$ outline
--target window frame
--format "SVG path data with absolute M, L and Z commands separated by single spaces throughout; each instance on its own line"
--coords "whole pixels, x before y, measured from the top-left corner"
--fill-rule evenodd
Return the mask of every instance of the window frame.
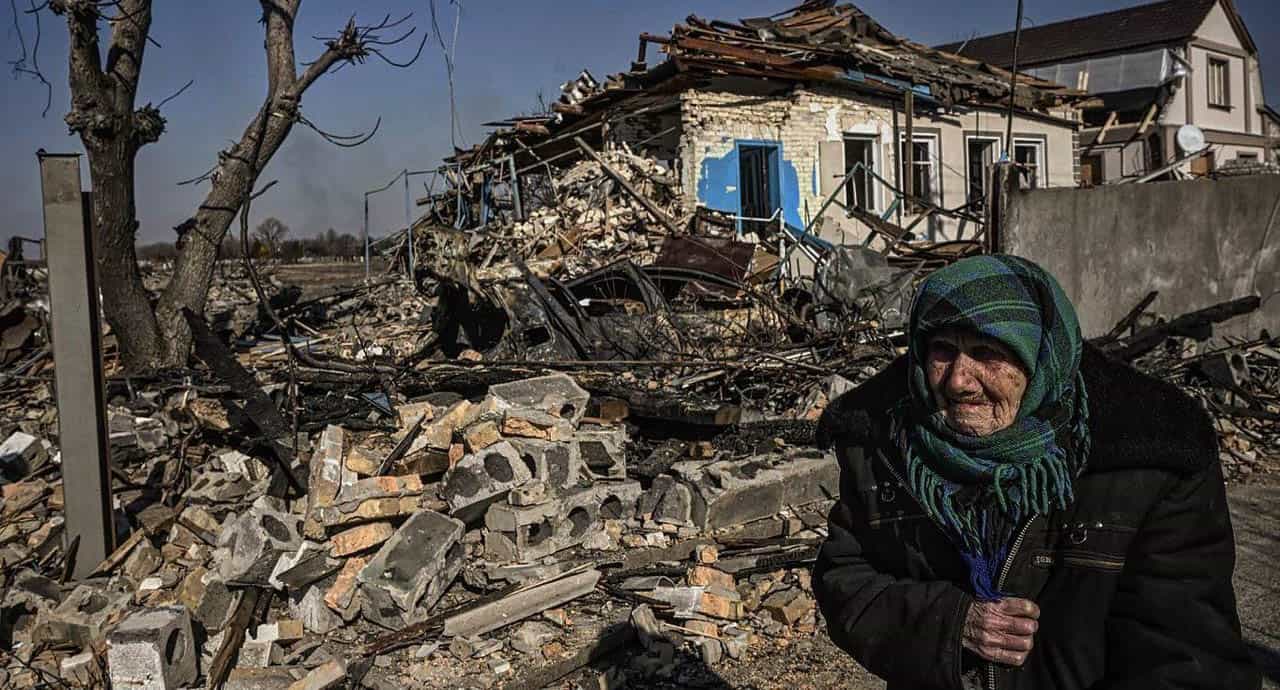
M 970 158 L 972 143 L 976 141 L 987 142 L 991 144 L 990 153 L 990 160 L 986 164 L 993 164 L 999 160 L 999 153 L 1002 141 L 1002 137 L 992 134 L 980 134 L 966 133 L 964 138 L 965 150 L 965 194 L 966 202 L 970 203 L 974 200 L 970 198 L 973 185 L 973 181 L 971 177 L 972 169 L 972 162 Z M 983 193 L 982 198 L 986 198 L 986 184 L 985 173 L 981 183 Z M 984 164 L 984 172 L 986 165 Z
M 1031 147 L 1035 149 L 1037 161 L 1034 166 L 1034 176 L 1028 188 L 1033 189 L 1048 187 L 1047 160 L 1047 140 L 1041 137 L 1021 136 L 1014 135 L 1012 146 L 1012 160 L 1016 163 L 1018 159 L 1017 154 L 1019 147 Z
M 1207 88 L 1207 103 L 1209 107 L 1227 111 L 1232 110 L 1230 82 L 1231 74 L 1229 58 L 1212 55 L 1206 55 L 1208 68 L 1206 80 Z M 1215 77 L 1220 77 L 1220 94 L 1215 92 Z M 1220 96 L 1222 100 L 1215 100 L 1215 96 Z
M 847 176 L 850 166 L 847 156 L 848 152 L 848 141 L 854 141 L 865 142 L 871 149 L 871 172 L 878 176 L 883 176 L 881 145 L 879 135 L 854 132 L 845 132 L 842 137 L 842 153 L 844 165 L 843 173 Z M 882 186 L 875 177 L 867 176 L 866 182 L 868 197 L 868 206 L 863 210 L 870 213 L 878 213 L 884 210 Z M 846 182 L 844 201 L 847 208 L 855 208 L 848 197 L 848 193 L 851 188 L 850 184 Z

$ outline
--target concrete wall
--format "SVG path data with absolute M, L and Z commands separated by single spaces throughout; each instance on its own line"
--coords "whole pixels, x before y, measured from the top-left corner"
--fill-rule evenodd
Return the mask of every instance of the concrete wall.
M 780 146 L 781 199 L 784 216 L 789 224 L 804 228 L 845 173 L 843 140 L 847 136 L 874 138 L 876 173 L 893 183 L 898 154 L 893 142 L 893 109 L 862 100 L 846 91 L 824 88 L 788 88 L 755 80 L 723 80 L 706 89 L 686 90 L 681 97 L 681 177 L 686 200 L 737 215 L 741 206 L 738 185 L 738 146 L 743 143 L 773 142 Z M 933 140 L 936 204 L 947 209 L 961 207 L 966 201 L 966 135 L 993 132 L 1002 137 L 1004 122 L 1002 112 L 975 111 L 960 115 L 930 116 L 922 113 L 912 121 L 917 140 L 927 137 Z M 1077 174 L 1073 125 L 1057 120 L 1017 117 L 1014 122 L 1014 136 L 1043 143 L 1041 186 L 1076 186 Z M 821 237 L 836 243 L 859 243 L 867 235 L 867 229 L 833 206 L 825 215 Z M 875 183 L 872 195 L 876 212 L 886 210 L 894 198 L 892 192 Z M 956 221 L 945 221 L 936 226 L 936 240 L 955 239 L 961 229 Z M 976 229 L 969 225 L 962 234 L 971 238 Z M 900 116 L 900 129 L 905 137 L 905 118 Z M 924 239 L 923 225 L 916 229 Z M 904 226 L 914 217 L 905 215 Z
M 1056 276 L 1077 307 L 1086 336 L 1104 334 L 1151 289 L 1160 291 L 1154 310 L 1172 316 L 1251 294 L 1272 295 L 1280 290 L 1280 176 L 1270 175 L 1225 179 L 1121 185 L 1082 190 L 1038 190 L 1012 195 L 1006 221 L 1006 251 L 1037 261 Z M 1280 331 L 1280 298 L 1277 294 L 1252 316 L 1238 318 L 1215 332 L 1255 337 L 1261 328 Z

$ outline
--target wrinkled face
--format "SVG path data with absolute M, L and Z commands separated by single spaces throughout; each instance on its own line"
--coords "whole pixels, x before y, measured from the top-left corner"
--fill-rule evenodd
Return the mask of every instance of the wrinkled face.
M 1009 427 L 1015 419 L 1028 382 L 1028 377 L 1023 365 L 1016 355 L 1002 342 L 974 332 L 960 329 L 944 329 L 930 336 L 927 345 L 924 366 L 929 387 L 949 426 L 961 433 L 973 436 L 985 436 Z

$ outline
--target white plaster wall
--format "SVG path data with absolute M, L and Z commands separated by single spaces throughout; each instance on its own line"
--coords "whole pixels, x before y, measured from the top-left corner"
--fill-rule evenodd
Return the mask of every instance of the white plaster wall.
M 1210 10 L 1202 24 L 1195 33 L 1196 37 L 1206 40 L 1241 48 L 1239 39 L 1226 14 L 1219 2 Z
M 698 184 L 704 161 L 721 158 L 730 152 L 738 138 L 781 141 L 784 159 L 794 165 L 800 183 L 800 219 L 807 222 L 823 203 L 822 188 L 830 189 L 837 181 L 819 179 L 818 155 L 820 142 L 841 142 L 847 133 L 878 136 L 880 175 L 893 182 L 898 150 L 893 145 L 893 109 L 863 102 L 846 92 L 819 88 L 802 88 L 785 95 L 751 96 L 724 90 L 686 90 L 682 95 L 682 180 L 686 200 L 691 206 L 698 200 Z M 937 132 L 939 136 L 939 161 L 935 161 L 940 177 L 942 196 L 937 202 L 946 209 L 964 205 L 967 186 L 965 132 L 969 130 L 1004 131 L 1003 111 L 990 110 L 938 117 L 916 117 L 912 123 L 918 134 Z M 1064 123 L 1017 117 L 1014 123 L 1015 136 L 1042 137 L 1045 141 L 1045 165 L 1041 178 L 1041 186 L 1072 187 L 1077 185 L 1072 125 Z M 860 243 L 868 231 L 833 207 L 825 215 L 823 237 L 831 242 Z M 955 239 L 959 224 L 953 221 L 943 221 L 938 239 Z M 892 200 L 892 191 L 878 190 L 877 210 L 884 210 Z M 827 166 L 827 170 L 844 170 L 842 160 L 838 166 Z M 965 237 L 972 237 L 973 227 L 964 230 Z M 905 119 L 900 119 L 900 129 L 905 136 Z M 903 217 L 904 226 L 913 219 L 908 215 Z
M 1235 132 L 1245 132 L 1245 95 L 1244 61 L 1237 57 L 1215 52 L 1198 46 L 1191 46 L 1190 51 L 1190 60 L 1193 70 L 1190 83 L 1192 91 L 1193 122 L 1201 128 Z M 1208 106 L 1208 84 L 1209 56 L 1227 61 L 1229 65 L 1229 92 L 1231 109 L 1227 110 Z

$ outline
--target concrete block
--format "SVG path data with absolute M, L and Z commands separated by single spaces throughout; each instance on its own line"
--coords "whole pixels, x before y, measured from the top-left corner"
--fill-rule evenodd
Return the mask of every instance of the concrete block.
M 380 549 L 358 575 L 362 590 L 371 604 L 384 609 L 389 601 L 404 614 L 432 608 L 454 580 L 464 564 L 464 549 L 459 542 L 466 526 L 460 521 L 432 511 L 422 511 L 410 517 Z
M 197 657 L 190 618 L 183 607 L 167 607 L 141 611 L 126 618 L 108 638 L 108 667 L 113 689 L 122 690 L 172 690 L 193 683 L 197 678 Z
M 534 476 L 544 482 L 554 491 L 578 486 L 581 478 L 583 465 L 579 446 L 571 442 L 566 443 L 524 438 L 508 439 L 527 466 L 531 466 Z
M 100 676 L 99 668 L 92 650 L 86 650 L 78 654 L 63 658 L 59 664 L 59 674 L 62 679 L 70 683 L 75 687 L 99 687 L 103 685 L 103 680 Z M 0 686 L 4 686 L 4 682 L 0 680 Z
M 48 456 L 47 450 L 39 438 L 20 431 L 16 431 L 0 444 L 0 475 L 11 480 L 16 480 L 25 476 L 33 469 L 44 463 Z
M 564 374 L 559 373 L 491 386 L 488 395 L 511 408 L 523 408 L 537 410 L 568 421 L 573 425 L 577 425 L 586 411 L 590 395 L 570 377 Z
M 571 423 L 553 415 L 539 411 L 526 409 L 508 410 L 503 418 L 500 428 L 501 432 L 504 436 L 537 439 L 548 441 L 566 441 L 573 435 L 573 427 Z
M 39 610 L 34 637 L 35 642 L 61 643 L 67 642 L 84 647 L 102 638 L 107 626 L 117 614 L 128 607 L 133 594 L 126 582 L 110 586 L 103 586 L 91 584 L 82 584 L 72 591 L 56 608 Z
M 691 520 L 695 526 L 705 530 L 714 530 L 775 516 L 786 507 L 795 507 L 838 496 L 839 470 L 833 455 L 812 451 L 788 454 L 773 454 L 758 456 L 742 461 L 721 460 L 709 463 L 679 462 L 672 466 L 672 472 L 692 490 Z
M 625 427 L 584 426 L 576 432 L 573 439 L 578 448 L 583 464 L 592 475 L 599 478 L 614 479 L 626 479 L 626 460 L 625 449 L 627 438 Z
M 122 573 L 133 582 L 138 583 L 159 569 L 163 562 L 159 550 L 148 541 L 144 540 L 136 546 L 125 561 L 122 567 Z
M 283 659 L 283 652 L 274 640 L 249 639 L 244 641 L 241 647 L 237 661 L 239 666 L 262 668 L 274 665 L 279 665 Z
M 226 582 L 251 585 L 266 586 L 280 556 L 297 550 L 302 540 L 302 518 L 285 511 L 282 502 L 265 496 L 255 501 L 248 511 L 224 525 L 217 543 L 218 548 L 226 550 L 226 557 L 218 563 L 219 573 Z
M 510 490 L 508 496 L 508 504 L 520 507 L 537 505 L 549 501 L 549 491 L 546 483 L 539 479 L 533 479 L 523 485 Z
M 523 484 L 532 478 L 532 474 L 512 444 L 504 442 L 493 445 L 481 452 L 467 455 L 444 476 L 442 495 L 453 515 L 468 522 L 479 518 L 488 504 L 502 497 L 510 489 Z
M 625 519 L 634 515 L 636 502 L 641 493 L 640 485 L 634 481 L 603 483 L 569 492 L 551 501 L 538 505 L 520 507 L 494 503 L 485 515 L 485 556 L 491 560 L 527 562 L 543 558 L 564 549 L 581 544 L 593 532 L 603 529 L 602 521 L 606 519 Z

